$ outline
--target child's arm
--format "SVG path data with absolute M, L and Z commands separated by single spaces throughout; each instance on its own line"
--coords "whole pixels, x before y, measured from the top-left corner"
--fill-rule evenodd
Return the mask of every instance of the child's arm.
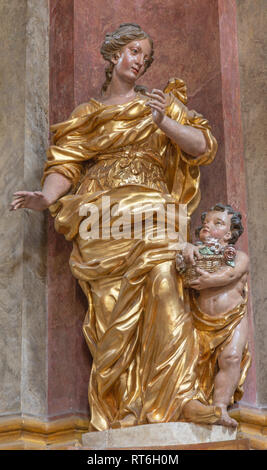
M 201 275 L 196 279 L 191 282 L 189 286 L 197 290 L 200 290 L 209 288 L 225 286 L 232 282 L 241 278 L 244 274 L 248 273 L 249 263 L 248 256 L 244 252 L 238 251 L 235 260 L 235 267 L 226 266 L 213 273 L 208 272 L 198 268 L 195 270 Z
M 201 259 L 202 256 L 201 255 L 199 252 L 199 248 L 197 246 L 190 243 L 186 243 L 182 251 L 182 254 L 184 259 L 186 263 L 191 265 L 195 265 L 195 259 Z

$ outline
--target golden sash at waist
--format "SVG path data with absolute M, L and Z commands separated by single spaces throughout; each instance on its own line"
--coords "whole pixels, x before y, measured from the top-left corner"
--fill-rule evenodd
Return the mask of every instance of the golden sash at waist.
M 94 159 L 95 162 L 106 160 L 123 159 L 133 160 L 134 159 L 151 160 L 156 163 L 163 169 L 163 163 L 159 154 L 155 154 L 152 150 L 141 150 L 139 145 L 138 150 L 133 147 L 135 146 L 126 146 L 128 147 L 119 148 L 104 154 L 103 153 L 95 156 Z
M 155 153 L 150 149 L 143 148 L 135 149 L 135 146 L 128 146 L 96 155 L 88 164 L 85 170 L 85 174 L 77 193 L 94 192 L 101 190 L 105 190 L 130 184 L 145 186 L 165 193 L 169 191 L 165 182 L 165 174 L 163 165 L 159 154 Z

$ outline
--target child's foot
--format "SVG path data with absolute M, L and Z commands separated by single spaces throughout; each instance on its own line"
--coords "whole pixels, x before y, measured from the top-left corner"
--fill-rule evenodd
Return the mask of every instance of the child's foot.
M 221 410 L 221 416 L 217 423 L 216 424 L 222 425 L 224 426 L 236 428 L 238 426 L 238 422 L 229 416 L 228 411 L 227 413 L 227 408 L 223 406 L 220 406 Z

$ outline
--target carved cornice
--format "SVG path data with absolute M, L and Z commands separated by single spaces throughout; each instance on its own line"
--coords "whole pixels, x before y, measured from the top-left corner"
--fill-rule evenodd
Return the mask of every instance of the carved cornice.
M 28 449 L 65 448 L 69 445 L 73 446 L 78 445 L 81 441 L 81 434 L 88 431 L 89 419 L 76 415 L 46 421 L 36 417 L 14 415 L 0 416 L 0 449 Z
M 239 424 L 238 433 L 238 438 L 248 438 L 250 441 L 251 448 L 261 450 L 267 450 L 267 409 L 251 408 L 240 407 L 235 409 L 234 409 L 229 413 L 231 417 L 237 420 Z

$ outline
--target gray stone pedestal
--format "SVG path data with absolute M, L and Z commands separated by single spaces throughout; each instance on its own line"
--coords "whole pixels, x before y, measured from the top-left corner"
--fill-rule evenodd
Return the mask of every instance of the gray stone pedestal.
M 100 432 L 92 432 L 83 434 L 82 443 L 84 447 L 94 450 L 122 448 L 146 448 L 161 446 L 185 445 L 227 441 L 235 440 L 237 432 L 235 429 L 217 425 L 199 425 L 191 423 L 175 422 L 166 423 L 150 424 L 118 429 L 112 429 Z

